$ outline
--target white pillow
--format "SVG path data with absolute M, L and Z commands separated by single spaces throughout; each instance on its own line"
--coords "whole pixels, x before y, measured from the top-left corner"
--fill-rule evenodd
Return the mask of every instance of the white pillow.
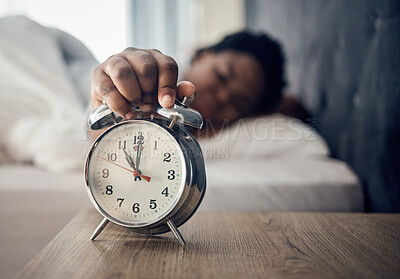
M 323 138 L 319 135 L 315 129 L 294 118 L 279 114 L 273 114 L 264 116 L 242 119 L 219 132 L 213 134 L 211 138 L 203 139 L 199 141 L 202 148 L 204 156 L 208 159 L 253 159 L 277 156 L 329 156 L 329 150 L 327 145 Z

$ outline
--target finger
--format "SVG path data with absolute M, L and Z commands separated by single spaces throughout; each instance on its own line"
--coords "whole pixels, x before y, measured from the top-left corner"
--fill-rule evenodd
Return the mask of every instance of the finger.
M 173 58 L 167 56 L 156 50 L 150 50 L 149 52 L 152 54 L 157 64 L 158 72 L 158 100 L 161 106 L 168 108 L 171 108 L 174 104 L 176 96 L 176 86 L 178 75 L 178 68 L 177 64 Z
M 155 91 L 157 86 L 157 64 L 155 60 L 152 55 L 148 52 L 141 50 L 136 50 L 132 51 L 132 49 L 128 49 L 120 54 L 125 58 L 129 63 L 132 67 L 134 71 L 142 93 L 151 93 Z
M 185 96 L 189 98 L 189 103 L 194 99 L 195 95 L 195 88 L 194 84 L 188 81 L 182 81 L 178 83 L 177 88 L 177 95 L 179 100 L 182 100 Z
M 92 85 L 91 94 L 91 100 L 92 108 L 94 109 L 98 107 L 103 104 L 101 100 L 98 97 L 93 88 L 93 87 Z
M 142 99 L 142 103 L 140 107 L 140 109 L 144 112 L 149 112 L 152 110 L 156 100 L 156 96 L 157 96 L 156 92 L 151 92 L 153 93 L 143 93 Z
M 95 96 L 95 105 L 99 104 L 99 100 L 104 100 L 106 104 L 110 107 L 110 109 L 119 115 L 127 119 L 131 119 L 135 116 L 131 106 L 127 100 L 123 97 L 114 84 L 110 77 L 106 74 L 102 68 L 97 68 L 94 72 L 93 81 L 93 93 Z
M 98 82 L 97 84 L 97 79 L 96 79 L 98 74 L 97 71 L 99 71 L 99 67 L 100 66 L 96 67 L 94 71 L 93 70 L 91 85 L 91 100 L 92 108 L 94 109 L 102 105 L 103 104 L 102 100 L 97 92 Z
M 113 83 L 118 90 L 122 95 L 128 102 L 136 105 L 140 105 L 142 99 L 141 90 L 134 71 L 132 67 L 127 60 L 120 56 L 112 56 L 107 60 L 105 64 L 104 71 L 111 79 Z

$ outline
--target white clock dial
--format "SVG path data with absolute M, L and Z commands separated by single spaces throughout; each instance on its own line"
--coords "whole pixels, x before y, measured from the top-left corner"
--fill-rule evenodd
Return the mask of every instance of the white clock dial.
M 92 196 L 99 208 L 112 220 L 132 227 L 152 224 L 165 217 L 174 208 L 182 194 L 184 188 L 186 173 L 185 160 L 181 148 L 172 135 L 158 125 L 147 121 L 136 120 L 123 123 L 114 127 L 106 132 L 93 148 L 88 167 L 89 185 Z

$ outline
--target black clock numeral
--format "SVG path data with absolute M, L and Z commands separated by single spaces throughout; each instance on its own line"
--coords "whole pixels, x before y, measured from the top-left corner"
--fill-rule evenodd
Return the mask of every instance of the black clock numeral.
M 150 209 L 155 209 L 157 207 L 156 200 L 151 199 L 150 202 L 150 207 L 149 205 Z
M 107 185 L 106 188 L 106 194 L 109 195 L 113 194 L 113 186 L 111 185 Z
M 157 141 L 155 141 L 154 146 L 154 150 L 158 150 L 157 145 Z
M 175 178 L 175 171 L 173 170 L 169 170 L 168 173 L 169 175 L 166 177 L 170 180 L 176 179 Z
M 140 203 L 134 203 L 132 209 L 134 213 L 138 213 L 140 211 L 139 204 Z
M 134 144 L 143 144 L 144 140 L 144 136 L 140 134 L 141 135 L 136 136 L 135 134 L 134 138 Z
M 119 207 L 121 207 L 124 200 L 124 198 L 117 198 L 117 202 L 119 202 Z
M 115 162 L 117 158 L 117 154 L 115 153 L 108 153 L 108 160 L 114 162 Z
M 171 154 L 169 153 L 164 153 L 164 157 L 163 162 L 170 162 L 171 160 Z
M 143 144 L 144 142 L 144 136 L 140 134 L 138 137 L 138 144 Z
M 109 174 L 109 170 L 106 168 L 102 170 L 103 178 L 108 178 Z
M 126 149 L 126 140 L 122 141 L 120 139 L 119 144 L 119 149 Z
M 169 196 L 168 187 L 167 187 L 160 193 L 166 196 L 164 197 L 168 197 Z

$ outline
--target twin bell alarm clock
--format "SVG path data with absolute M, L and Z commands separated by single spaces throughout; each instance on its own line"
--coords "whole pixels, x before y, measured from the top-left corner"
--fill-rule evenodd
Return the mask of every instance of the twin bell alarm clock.
M 178 228 L 186 222 L 196 211 L 204 197 L 206 186 L 206 175 L 204 161 L 200 145 L 188 130 L 201 128 L 203 123 L 202 117 L 199 112 L 189 108 L 186 104 L 187 100 L 186 96 L 182 102 L 176 101 L 173 109 L 166 109 L 157 104 L 155 110 L 157 117 L 152 114 L 150 118 L 144 118 L 142 113 L 135 107 L 138 117 L 134 120 L 125 120 L 117 115 L 105 104 L 95 109 L 91 114 L 88 121 L 90 129 L 95 130 L 107 128 L 94 142 L 88 154 L 85 165 L 85 176 L 87 192 L 95 208 L 105 217 L 95 230 L 90 239 L 94 240 L 110 221 L 118 225 L 128 228 L 134 232 L 144 234 L 159 234 L 171 231 L 181 245 L 185 246 L 185 242 Z

